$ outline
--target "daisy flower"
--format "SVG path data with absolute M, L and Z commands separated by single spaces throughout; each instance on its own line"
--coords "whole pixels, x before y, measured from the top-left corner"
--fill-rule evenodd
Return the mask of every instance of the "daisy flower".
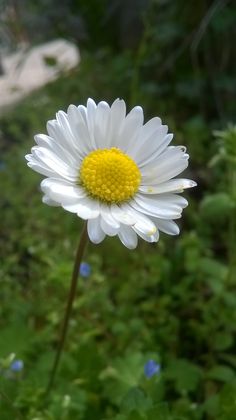
M 100 243 L 105 237 L 118 235 L 122 243 L 131 250 L 137 246 L 138 236 L 149 242 L 158 242 L 160 231 L 172 235 L 179 234 L 179 228 L 174 220 L 180 218 L 183 210 L 188 204 L 187 200 L 178 194 L 197 184 L 192 180 L 176 178 L 188 165 L 188 155 L 184 146 L 169 146 L 174 134 L 168 134 L 168 127 L 156 116 L 144 124 L 143 109 L 137 105 L 126 116 L 126 106 L 123 100 L 116 99 L 111 106 L 102 101 L 97 104 L 91 99 L 87 99 L 87 107 L 70 105 L 67 112 L 59 111 L 55 119 L 47 123 L 48 135 L 40 134 L 35 136 L 36 146 L 32 148 L 31 154 L 27 155 L 28 166 L 46 177 L 41 183 L 41 188 L 44 194 L 43 202 L 52 206 L 60 206 L 87 221 L 88 236 L 93 243 Z

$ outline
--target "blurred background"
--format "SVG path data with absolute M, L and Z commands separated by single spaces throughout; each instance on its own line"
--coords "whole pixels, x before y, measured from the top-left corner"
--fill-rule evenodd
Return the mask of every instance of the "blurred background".
M 236 133 L 235 121 L 236 109 L 236 5 L 234 1 L 134 0 L 0 0 L 0 274 L 0 419 L 52 420 L 57 419 L 106 420 L 174 420 L 189 419 L 236 420 L 235 341 L 236 309 Z M 39 186 L 41 177 L 27 168 L 24 156 L 34 144 L 33 134 L 46 132 L 46 123 L 60 109 L 66 110 L 69 104 L 85 104 L 88 97 L 111 102 L 118 97 L 125 99 L 129 109 L 135 105 L 142 105 L 146 120 L 158 114 L 175 134 L 174 144 L 186 144 L 191 158 L 185 176 L 198 182 L 198 187 L 185 194 L 190 203 L 180 221 L 181 233 L 179 237 L 168 237 L 163 233 L 159 242 L 153 245 L 141 242 L 135 251 L 126 250 L 116 238 L 108 238 L 99 246 L 89 245 L 82 270 L 65 350 L 53 393 L 44 395 L 58 340 L 58 335 L 67 297 L 74 254 L 81 229 L 81 222 L 77 217 L 58 208 L 51 208 L 42 204 Z M 146 367 L 151 359 L 157 368 L 148 373 Z

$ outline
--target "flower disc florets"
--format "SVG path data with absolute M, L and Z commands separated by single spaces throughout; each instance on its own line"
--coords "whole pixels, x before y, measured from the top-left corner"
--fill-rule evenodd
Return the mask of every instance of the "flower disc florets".
M 129 199 L 132 198 L 138 189 L 141 178 L 140 172 L 135 162 L 127 155 L 117 148 L 114 147 L 110 149 L 99 149 L 90 153 L 83 161 L 80 170 L 79 181 L 92 197 L 97 198 L 107 203 L 120 203 Z

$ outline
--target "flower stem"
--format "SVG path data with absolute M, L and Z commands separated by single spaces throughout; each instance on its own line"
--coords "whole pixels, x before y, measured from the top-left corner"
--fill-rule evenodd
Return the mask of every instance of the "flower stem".
M 87 224 L 85 223 L 80 239 L 75 259 L 71 280 L 70 292 L 69 292 L 66 309 L 62 325 L 62 328 L 58 346 L 53 366 L 50 376 L 48 385 L 47 390 L 47 395 L 53 386 L 57 370 L 60 360 L 65 341 L 72 308 L 73 302 L 76 294 L 77 282 L 79 274 L 80 266 L 84 253 L 88 238 L 87 231 Z

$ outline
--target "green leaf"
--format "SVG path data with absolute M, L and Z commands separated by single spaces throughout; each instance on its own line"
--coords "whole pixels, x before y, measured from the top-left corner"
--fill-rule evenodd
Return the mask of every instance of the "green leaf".
M 235 420 L 236 418 L 236 382 L 233 382 L 233 383 L 225 385 L 220 394 L 220 399 L 221 415 L 218 420 Z
M 203 406 L 205 411 L 211 416 L 214 418 L 216 418 L 216 416 L 219 412 L 219 396 L 217 395 L 212 395 L 212 396 L 208 398 L 205 402 Z
M 211 195 L 207 195 L 203 200 L 200 207 L 201 214 L 204 219 L 205 220 L 211 223 L 216 224 L 224 222 L 232 213 L 232 210 L 236 207 L 232 199 L 228 194 L 219 192 Z
M 132 412 L 128 415 L 127 420 L 148 420 L 146 416 L 141 415 L 139 412 L 135 411 Z
M 232 381 L 235 377 L 235 374 L 233 370 L 229 367 L 225 365 L 215 365 L 207 374 L 207 376 L 208 378 L 223 382 L 228 382 Z
M 180 393 L 185 392 L 194 391 L 198 386 L 202 376 L 202 372 L 200 368 L 187 360 L 183 359 L 178 359 L 172 361 L 167 368 L 165 374 L 166 378 L 174 381 L 176 388 Z
M 15 353 L 17 356 L 29 347 L 32 340 L 32 331 L 27 327 L 24 322 L 20 320 L 12 324 L 1 330 L 0 339 L 0 357 L 6 357 L 7 354 L 11 353 Z
M 138 411 L 134 410 L 133 411 L 127 414 L 120 414 L 113 418 L 111 419 L 114 420 L 149 420 L 145 415 L 141 415 Z
M 217 295 L 222 293 L 224 289 L 225 285 L 225 280 L 227 276 L 228 272 L 228 267 L 222 263 L 211 258 L 210 258 L 204 257 L 206 258 L 201 258 L 199 263 L 200 265 L 201 274 L 205 277 L 206 281 L 209 285 L 214 293 Z
M 147 412 L 147 419 L 150 420 L 167 420 L 172 418 L 172 416 L 170 414 L 167 403 L 162 403 L 157 405 L 156 405 L 149 410 Z
M 119 404 L 126 394 L 129 392 L 130 388 L 137 387 L 143 374 L 143 367 L 146 360 L 145 356 L 139 353 L 129 353 L 122 358 L 118 358 L 113 361 L 112 365 L 107 367 L 100 375 L 100 379 L 104 381 L 105 393 L 114 404 Z
M 213 346 L 216 350 L 222 351 L 227 349 L 230 348 L 234 341 L 233 338 L 232 334 L 225 332 L 219 332 L 212 338 Z
M 129 412 L 135 409 L 139 411 L 139 412 L 143 412 L 144 411 L 151 406 L 151 400 L 147 397 L 145 395 L 143 391 L 139 388 L 135 387 L 135 388 L 130 389 L 123 399 L 121 403 L 121 411 L 128 412 Z

